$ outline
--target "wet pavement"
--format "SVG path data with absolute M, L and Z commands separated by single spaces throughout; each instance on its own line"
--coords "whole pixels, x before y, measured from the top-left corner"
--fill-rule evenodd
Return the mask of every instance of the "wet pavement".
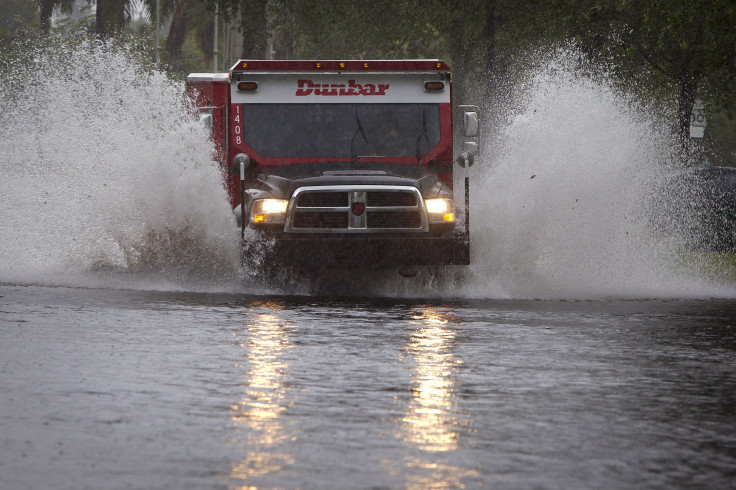
M 736 475 L 736 300 L 567 301 L 369 300 L 136 291 L 5 285 L 0 287 L 0 483 L 2 489 L 61 488 L 656 488 L 733 488 Z

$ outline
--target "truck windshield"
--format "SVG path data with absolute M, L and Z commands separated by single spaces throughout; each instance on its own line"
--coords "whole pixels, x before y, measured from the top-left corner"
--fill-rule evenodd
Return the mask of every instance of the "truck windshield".
M 243 122 L 242 128 L 245 141 L 262 157 L 301 158 L 353 158 L 366 156 L 379 157 L 417 157 L 426 155 L 441 139 L 439 108 L 438 104 L 344 104 L 340 103 L 320 104 L 269 104 L 249 103 L 243 105 Z

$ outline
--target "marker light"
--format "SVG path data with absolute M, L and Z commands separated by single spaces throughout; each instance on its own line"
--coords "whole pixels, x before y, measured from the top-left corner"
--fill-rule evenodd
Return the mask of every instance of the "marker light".
M 257 82 L 252 82 L 254 81 L 249 82 L 245 81 L 247 82 L 239 82 L 237 85 L 238 91 L 256 91 L 258 87 L 258 86 Z
M 340 62 L 339 64 L 339 68 L 342 69 L 344 69 L 346 65 L 345 62 Z
M 257 199 L 254 203 L 251 209 L 251 218 L 254 223 L 285 223 L 285 215 L 288 205 L 288 201 L 283 199 Z
M 453 222 L 455 218 L 454 213 L 454 202 L 450 199 L 437 198 L 425 200 L 425 202 L 430 222 Z
M 429 82 L 425 82 L 424 86 L 426 91 L 440 91 L 444 90 L 445 87 L 444 82 L 438 81 L 431 81 Z
M 436 63 L 436 68 L 439 69 L 442 67 L 442 64 L 439 62 Z
M 243 62 L 241 66 L 243 69 L 247 69 L 248 68 L 248 64 L 247 62 Z
M 362 65 L 363 68 L 366 69 L 370 66 L 369 65 L 367 62 L 364 62 Z
M 321 62 L 316 62 L 315 64 L 315 68 L 320 69 L 322 66 Z

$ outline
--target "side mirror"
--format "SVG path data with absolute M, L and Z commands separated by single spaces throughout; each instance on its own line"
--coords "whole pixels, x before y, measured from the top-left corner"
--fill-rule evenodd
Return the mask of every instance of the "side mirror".
M 474 138 L 478 136 L 479 130 L 479 122 L 477 112 L 463 112 L 463 133 L 466 138 Z
M 480 126 L 479 115 L 479 110 L 478 106 L 472 105 L 462 105 L 457 107 L 462 110 L 463 137 L 464 139 L 462 151 L 476 156 L 479 152 Z
M 463 152 L 465 152 L 469 153 L 473 155 L 478 154 L 478 143 L 473 141 L 465 141 L 463 144 Z

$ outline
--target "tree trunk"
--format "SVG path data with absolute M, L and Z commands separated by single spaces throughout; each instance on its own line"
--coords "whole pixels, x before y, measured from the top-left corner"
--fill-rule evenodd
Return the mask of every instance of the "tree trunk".
M 40 0 L 39 4 L 40 10 L 40 30 L 43 35 L 48 35 L 50 31 L 51 21 L 55 0 Z
M 483 100 L 478 102 L 484 109 L 486 114 L 490 113 L 491 107 L 496 94 L 496 87 L 498 80 L 496 62 L 495 37 L 496 35 L 496 0 L 488 0 L 486 3 L 486 9 L 485 22 L 483 30 L 483 38 L 485 45 L 483 64 L 483 72 L 485 79 L 483 82 L 484 89 L 482 95 Z
M 486 44 L 486 48 L 484 54 L 484 71 L 488 78 L 492 78 L 495 66 L 495 45 L 496 23 L 496 0 L 489 0 L 486 4 L 486 15 L 483 33 L 483 38 Z
M 242 57 L 246 59 L 262 59 L 265 57 L 268 40 L 266 9 L 267 0 L 243 0 L 241 6 L 241 27 L 243 32 Z
M 125 10 L 126 2 L 122 0 L 97 0 L 96 7 L 96 35 L 98 39 L 105 40 L 114 36 L 116 32 L 122 28 L 125 24 Z
M 168 35 L 166 39 L 165 48 L 168 63 L 171 63 L 178 58 L 181 53 L 186 36 L 188 16 L 188 1 L 182 0 L 177 3 L 172 19 Z
M 474 102 L 469 81 L 470 75 L 474 70 L 474 52 L 477 47 L 474 42 L 474 36 L 468 39 L 464 21 L 467 15 L 463 8 L 462 2 L 458 0 L 449 0 L 448 5 L 449 21 L 446 35 L 449 40 L 452 63 L 451 67 L 455 75 L 453 82 L 453 97 L 457 104 L 468 104 Z
M 211 60 L 213 54 L 214 46 L 214 16 L 211 16 L 210 20 L 208 20 L 198 33 L 197 38 L 197 42 L 199 47 L 206 57 L 209 55 Z

